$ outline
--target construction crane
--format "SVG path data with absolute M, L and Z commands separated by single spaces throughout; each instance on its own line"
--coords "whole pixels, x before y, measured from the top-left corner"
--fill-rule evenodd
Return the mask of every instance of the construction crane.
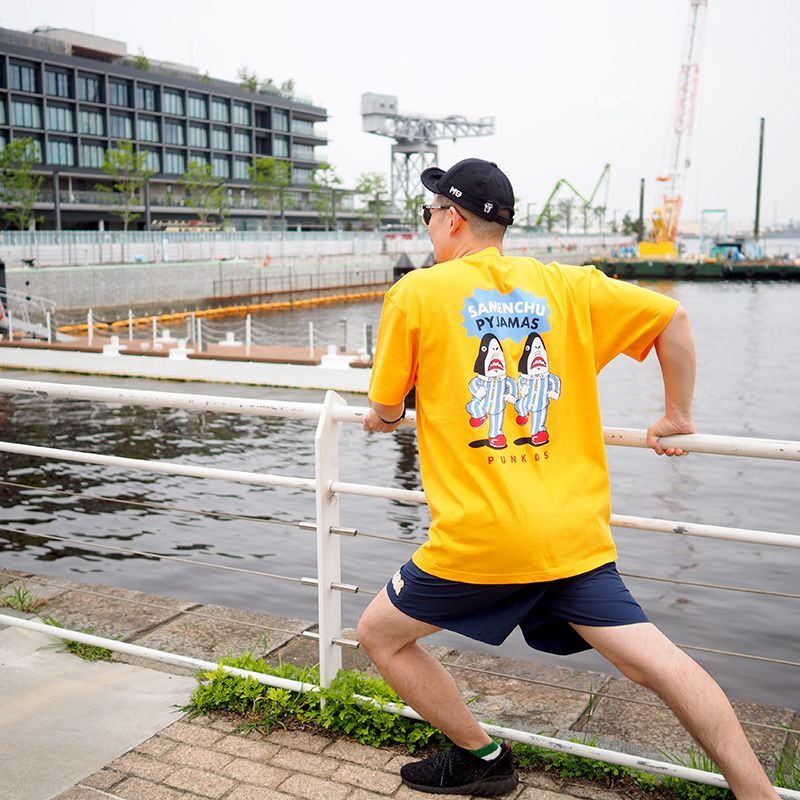
M 665 174 L 657 176 L 656 180 L 665 184 L 665 191 L 661 206 L 653 211 L 652 239 L 639 243 L 639 255 L 676 256 L 675 244 L 681 213 L 683 184 L 690 165 L 690 148 L 696 104 L 700 61 L 708 0 L 690 0 L 690 11 L 681 60 L 673 126 L 672 141 L 668 170 Z
M 435 117 L 418 114 L 401 113 L 398 109 L 398 96 L 370 93 L 363 93 L 361 102 L 363 128 L 365 132 L 394 139 L 391 151 L 391 204 L 401 209 L 406 206 L 407 202 L 420 194 L 420 176 L 423 170 L 436 162 L 438 154 L 437 140 L 450 138 L 455 142 L 458 138 L 494 135 L 494 117 L 484 117 L 472 119 L 456 115 Z
M 534 224 L 537 228 L 547 215 L 559 190 L 565 185 L 581 202 L 581 210 L 584 221 L 584 231 L 586 233 L 588 216 L 592 209 L 595 198 L 605 179 L 605 199 L 602 208 L 607 208 L 607 203 L 610 180 L 610 164 L 606 162 L 591 194 L 588 199 L 571 184 L 567 179 L 561 178 L 555 184 Z

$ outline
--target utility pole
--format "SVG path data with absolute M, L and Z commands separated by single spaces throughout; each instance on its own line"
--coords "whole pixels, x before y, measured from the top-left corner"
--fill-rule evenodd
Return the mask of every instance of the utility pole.
M 756 206 L 754 232 L 754 238 L 758 239 L 760 230 L 760 211 L 761 197 L 762 175 L 764 135 L 765 125 L 765 117 L 760 117 L 760 135 L 757 178 L 757 187 Z
M 641 178 L 640 183 L 639 217 L 638 226 L 638 241 L 641 242 L 644 238 L 644 202 L 645 178 Z

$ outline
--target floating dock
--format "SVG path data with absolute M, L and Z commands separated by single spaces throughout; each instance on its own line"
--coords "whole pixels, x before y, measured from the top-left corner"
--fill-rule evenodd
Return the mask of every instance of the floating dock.
M 661 259 L 625 258 L 599 258 L 587 262 L 583 265 L 594 265 L 610 277 L 625 279 L 638 279 L 725 280 L 800 280 L 800 263 L 777 260 L 714 261 L 706 260 L 683 260 L 669 261 Z

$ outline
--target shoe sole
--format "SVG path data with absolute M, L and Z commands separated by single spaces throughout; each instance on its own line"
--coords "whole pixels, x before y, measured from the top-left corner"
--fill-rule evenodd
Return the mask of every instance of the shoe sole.
M 439 787 L 435 786 L 416 784 L 403 779 L 403 783 L 412 789 L 426 793 L 441 794 L 459 794 L 486 797 L 497 796 L 509 793 L 517 787 L 519 780 L 516 774 L 501 776 L 490 776 L 473 783 L 460 786 Z

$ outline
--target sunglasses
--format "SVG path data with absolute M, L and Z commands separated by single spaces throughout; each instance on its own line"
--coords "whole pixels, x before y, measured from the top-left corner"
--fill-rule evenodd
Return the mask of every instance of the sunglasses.
M 431 210 L 440 209 L 445 209 L 454 208 L 454 205 L 438 205 L 424 204 L 421 205 L 422 217 L 425 226 L 428 226 L 431 220 Z M 464 219 L 463 215 L 456 208 L 456 212 Z

